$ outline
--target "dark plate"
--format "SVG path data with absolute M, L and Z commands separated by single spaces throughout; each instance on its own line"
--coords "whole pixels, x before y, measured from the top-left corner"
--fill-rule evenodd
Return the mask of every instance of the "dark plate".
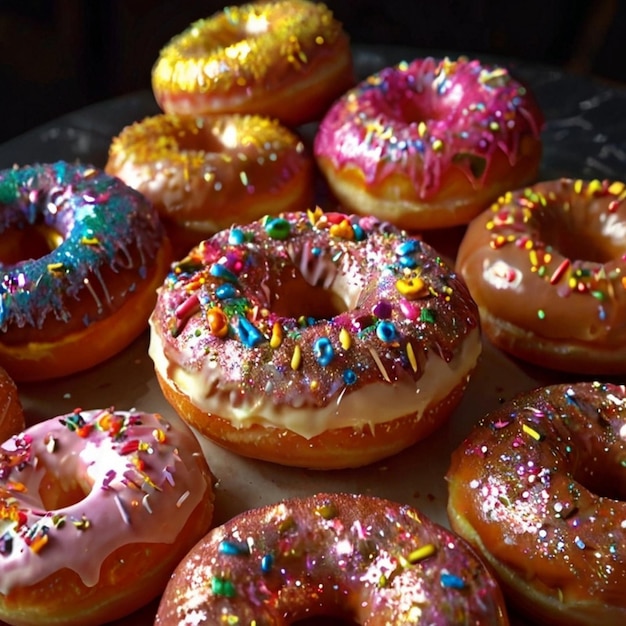
M 447 490 L 444 478 L 450 453 L 460 443 L 476 419 L 516 393 L 550 382 L 558 382 L 559 376 L 523 366 L 486 344 L 485 349 L 463 401 L 449 422 L 428 440 L 390 459 L 356 470 L 321 472 L 283 468 L 270 464 L 236 457 L 208 442 L 202 444 L 214 474 L 218 477 L 215 524 L 221 523 L 237 513 L 290 495 L 303 496 L 319 491 L 351 491 L 383 496 L 419 507 L 426 515 L 443 524 L 447 523 L 445 510 Z M 626 170 L 626 89 L 544 67 L 539 67 L 502 59 L 485 59 L 504 64 L 533 90 L 545 114 L 547 122 L 543 133 L 544 149 L 541 177 L 620 178 Z M 34 385 L 23 385 L 20 390 L 29 423 L 70 411 L 77 406 L 88 408 L 115 405 L 121 409 L 136 407 L 174 417 L 158 388 L 147 352 L 147 338 L 145 334 L 125 351 L 99 367 L 67 379 Z M 126 125 L 159 112 L 150 92 L 140 92 L 96 104 L 76 111 L 35 129 L 0 146 L 0 167 L 64 160 L 79 160 L 103 167 L 111 139 Z M 355 46 L 354 54 L 357 71 L 362 78 L 385 66 L 425 55 L 417 49 Z M 138 614 L 123 620 L 123 624 L 152 624 L 155 603 Z

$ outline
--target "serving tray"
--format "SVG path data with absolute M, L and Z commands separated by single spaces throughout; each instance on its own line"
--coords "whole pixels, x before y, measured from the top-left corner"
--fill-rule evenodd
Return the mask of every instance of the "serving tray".
M 483 352 L 464 399 L 448 423 L 427 440 L 391 458 L 360 469 L 327 472 L 288 468 L 238 457 L 204 440 L 202 446 L 217 480 L 214 524 L 220 524 L 239 512 L 290 496 L 304 496 L 320 491 L 348 491 L 382 496 L 413 505 L 437 522 L 447 525 L 445 510 L 447 494 L 445 476 L 451 451 L 459 444 L 478 418 L 518 392 L 545 384 L 574 381 L 573 377 L 525 365 L 500 352 L 485 341 Z M 626 89 L 546 67 L 531 66 L 508 59 L 483 58 L 507 66 L 513 74 L 531 87 L 545 113 L 544 152 L 540 173 L 542 180 L 564 176 L 587 178 L 620 178 L 626 170 Z M 87 409 L 111 406 L 158 412 L 176 419 L 159 390 L 147 352 L 148 336 L 147 332 L 122 353 L 97 368 L 78 375 L 46 383 L 19 385 L 29 424 L 79 408 Z M 150 92 L 144 91 L 105 101 L 76 111 L 37 128 L 0 146 L 0 167 L 62 160 L 87 162 L 103 167 L 111 139 L 127 124 L 159 112 Z M 358 76 L 362 78 L 385 66 L 426 55 L 441 56 L 447 53 L 405 48 L 354 46 L 354 58 Z M 452 259 L 464 230 L 460 228 L 426 234 L 427 239 Z M 118 624 L 152 624 L 156 602 L 124 620 Z M 316 129 L 313 124 L 300 129 L 306 142 L 311 140 Z

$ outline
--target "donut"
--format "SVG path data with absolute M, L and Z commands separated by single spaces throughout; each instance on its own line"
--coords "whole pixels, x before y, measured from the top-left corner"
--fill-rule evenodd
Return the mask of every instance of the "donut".
M 626 185 L 621 182 L 560 179 L 541 183 L 505 194 L 470 224 L 460 244 L 456 266 L 478 305 L 485 335 L 499 348 L 527 362 L 556 370 L 593 375 L 626 373 L 626 200 Z
M 160 291 L 152 317 L 149 350 L 162 391 L 179 415 L 206 437 L 239 454 L 286 465 L 325 469 L 364 465 L 400 451 L 434 431 L 459 403 L 482 348 L 476 308 L 463 283 L 429 245 L 378 220 L 319 210 L 284 214 L 221 231 L 189 252 L 188 256 L 174 264 Z
M 155 622 L 156 626 L 179 624 L 293 624 L 304 618 L 318 616 L 354 619 L 355 623 L 396 625 L 417 624 L 440 624 L 507 625 L 508 621 L 500 590 L 494 579 L 475 554 L 463 541 L 410 506 L 372 496 L 324 493 L 308 497 L 289 499 L 241 514 L 213 530 L 200 541 L 177 567 L 162 597 Z
M 533 182 L 537 174 L 542 151 L 541 132 L 543 116 L 531 93 L 502 67 L 484 65 L 478 60 L 433 59 L 429 57 L 388 67 L 370 76 L 337 100 L 322 119 L 314 140 L 314 155 L 331 191 L 344 208 L 356 213 L 376 216 L 404 228 L 418 230 L 448 227 L 466 223 L 505 191 Z
M 157 286 L 162 283 L 171 261 L 170 247 L 155 210 L 143 196 L 118 180 L 89 165 L 60 162 L 0 170 L 0 363 L 16 381 L 40 380 L 68 375 L 91 367 L 118 353 L 147 328 L 147 320 L 155 302 Z
M 146 196 L 157 209 L 174 247 L 176 258 L 181 258 L 195 245 L 207 237 L 236 223 L 247 223 L 268 214 L 303 209 L 311 205 L 313 197 L 313 162 L 299 137 L 274 120 L 256 115 L 222 115 L 195 117 L 164 114 L 150 117 L 125 127 L 111 144 L 105 171 L 120 178 Z
M 197 21 L 166 43 L 152 69 L 152 87 L 156 101 L 164 112 L 191 115 L 222 113 L 251 113 L 276 118 L 289 127 L 320 119 L 332 101 L 355 83 L 349 38 L 325 4 L 300 0 L 268 1 L 227 7 L 208 18 Z
M 453 454 L 448 475 L 449 491 L 448 510 L 451 527 L 474 546 L 494 570 L 511 602 L 533 619 L 530 623 L 570 626 L 621 625 L 626 621 L 626 598 L 624 591 L 626 576 L 626 490 L 624 478 L 624 460 L 626 456 L 626 386 L 601 382 L 579 382 L 544 387 L 522 394 L 485 416 Z
M 0 444 L 14 434 L 22 431 L 25 427 L 25 421 L 23 409 L 16 384 L 8 374 L 4 368 L 0 367 Z
M 177 563 L 209 529 L 213 511 L 213 479 L 197 439 L 185 425 L 167 421 L 158 414 L 110 409 L 78 410 L 38 424 L 13 437 L 0 448 L 0 619 L 13 626 L 61 623 L 69 625 L 103 624 L 128 614 L 160 595 Z

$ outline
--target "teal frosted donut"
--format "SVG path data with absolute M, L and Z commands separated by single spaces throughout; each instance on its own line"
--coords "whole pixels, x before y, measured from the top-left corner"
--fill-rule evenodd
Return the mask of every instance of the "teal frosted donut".
M 155 299 L 154 292 L 165 276 L 170 258 L 169 247 L 156 212 L 144 197 L 120 181 L 91 166 L 57 162 L 0 171 L 0 362 L 16 380 L 36 380 L 66 375 L 92 366 L 117 353 L 143 330 Z

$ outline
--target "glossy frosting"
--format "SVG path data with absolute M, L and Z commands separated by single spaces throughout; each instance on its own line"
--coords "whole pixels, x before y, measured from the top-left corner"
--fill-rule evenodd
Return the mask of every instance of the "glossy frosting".
M 273 119 L 254 115 L 229 115 L 193 117 L 170 114 L 153 116 L 126 127 L 112 142 L 105 171 L 117 176 L 149 198 L 157 208 L 167 228 L 169 221 L 197 232 L 196 243 L 218 230 L 229 227 L 233 222 L 246 223 L 271 212 L 300 209 L 309 205 L 312 195 L 312 161 L 299 137 Z
M 341 25 L 324 4 L 305 0 L 281 0 L 277 2 L 260 2 L 227 7 L 208 18 L 198 20 L 172 39 L 161 51 L 152 71 L 152 86 L 157 101 L 164 111 L 178 113 L 241 112 L 265 114 L 277 117 L 290 125 L 305 122 L 312 103 L 319 109 L 326 106 L 353 83 L 352 63 L 348 39 Z
M 452 527 L 481 549 L 512 591 L 516 587 L 518 604 L 526 612 L 534 613 L 535 624 L 623 624 L 626 619 L 626 503 L 626 487 L 624 463 L 626 456 L 626 387 L 599 382 L 554 385 L 521 395 L 481 420 L 466 440 L 453 454 L 448 477 L 450 484 L 449 513 Z
M 495 319 L 525 332 L 530 343 L 534 337 L 553 341 L 555 350 L 574 351 L 599 357 L 599 365 L 587 358 L 589 371 L 602 367 L 602 360 L 609 361 L 615 371 L 626 372 L 626 186 L 621 182 L 560 179 L 542 182 L 504 195 L 469 226 L 458 252 L 457 266 L 479 307 Z M 568 368 L 564 359 L 558 366 Z
M 376 195 L 393 194 L 383 190 L 385 180 L 394 175 L 401 176 L 409 182 L 417 197 L 426 201 L 441 192 L 442 180 L 451 169 L 461 169 L 475 188 L 480 188 L 489 174 L 491 162 L 496 154 L 504 153 L 512 167 L 520 157 L 526 138 L 538 139 L 543 119 L 531 94 L 502 67 L 485 65 L 462 57 L 457 60 L 425 58 L 388 67 L 372 75 L 337 100 L 324 117 L 315 138 L 314 152 L 316 157 L 325 157 L 339 171 L 350 168 L 358 171 L 365 185 Z
M 25 421 L 23 409 L 16 384 L 3 367 L 0 367 L 0 442 L 21 431 L 25 428 Z
M 43 256 L 21 260 L 15 263 L 0 263 L 0 329 L 3 334 L 2 341 L 12 342 L 12 335 L 22 328 L 41 330 L 46 323 L 62 321 L 65 332 L 83 328 L 109 315 L 111 310 L 119 308 L 126 294 L 134 293 L 151 273 L 155 258 L 163 243 L 163 231 L 156 212 L 143 196 L 120 181 L 91 166 L 59 162 L 0 171 L 0 235 L 30 228 L 42 228 L 54 234 L 56 247 Z M 104 275 L 122 277 L 120 293 L 107 286 Z M 88 302 L 87 313 L 79 317 L 72 313 L 78 302 Z
M 441 400 L 474 369 L 481 347 L 475 307 L 463 284 L 435 251 L 423 242 L 375 219 L 317 211 L 287 214 L 222 231 L 190 252 L 189 256 L 174 265 L 160 292 L 151 323 L 150 354 L 157 370 L 207 413 L 222 416 L 241 427 L 257 424 L 289 429 L 308 439 L 331 428 L 371 426 L 412 413 L 420 414 L 427 406 Z
M 427 519 L 411 507 L 368 496 L 347 494 L 318 494 L 308 498 L 288 500 L 244 513 L 210 532 L 179 565 L 163 596 L 155 624 L 162 626 L 176 624 L 287 624 L 311 616 L 354 618 L 356 622 L 373 625 L 427 624 L 434 626 L 508 624 L 499 589 L 482 564 L 458 537 Z
M 65 568 L 75 571 L 85 586 L 92 587 L 99 582 L 103 562 L 113 551 L 129 543 L 173 543 L 193 511 L 204 498 L 211 505 L 209 472 L 197 441 L 187 427 L 175 427 L 156 414 L 108 410 L 80 410 L 36 425 L 7 441 L 0 448 L 0 594 L 10 594 L 12 590 L 36 584 L 51 574 Z M 63 490 L 71 494 L 79 490 L 84 497 L 72 499 L 72 495 L 64 495 Z M 58 501 L 54 509 L 46 505 L 49 500 Z

